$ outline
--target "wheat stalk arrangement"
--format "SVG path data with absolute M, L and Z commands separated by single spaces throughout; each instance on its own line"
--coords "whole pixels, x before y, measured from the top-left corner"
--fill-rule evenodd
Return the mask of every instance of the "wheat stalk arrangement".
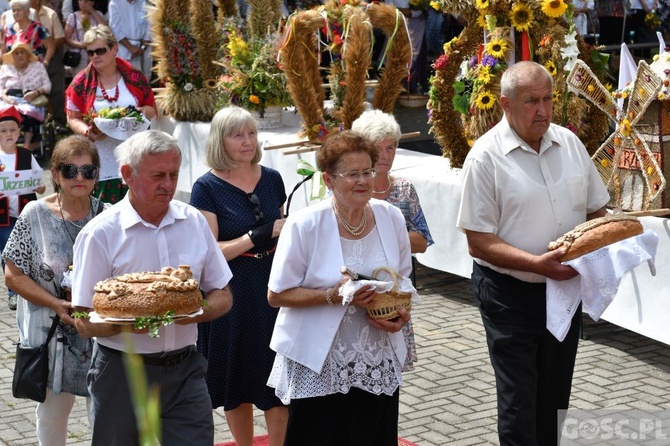
M 303 120 L 307 137 L 311 141 L 318 140 L 319 129 L 324 123 L 324 117 L 323 102 L 326 96 L 321 86 L 322 82 L 319 65 L 318 45 L 316 32 L 323 25 L 323 19 L 319 12 L 314 10 L 296 12 L 289 18 L 284 45 L 280 53 L 282 68 L 287 80 L 289 92 Z
M 238 15 L 238 8 L 236 0 L 217 0 L 217 22 L 223 27 L 226 18 L 233 17 Z
M 365 81 L 371 61 L 371 42 L 372 28 L 363 10 L 359 8 L 354 8 L 348 22 L 348 32 L 343 53 L 346 69 L 344 78 L 346 87 L 343 104 L 340 114 L 340 120 L 344 129 L 350 129 L 353 122 L 364 110 L 364 103 L 366 91 Z
M 160 108 L 166 113 L 181 121 L 209 121 L 215 112 L 217 95 L 213 89 L 218 73 L 218 68 L 213 64 L 219 44 L 210 0 L 158 0 L 150 18 L 155 43 L 154 52 L 159 77 L 165 81 L 168 87 L 165 94 L 158 100 Z
M 389 47 L 385 67 L 382 71 L 373 101 L 373 108 L 378 109 L 386 113 L 392 113 L 399 95 L 404 91 L 402 80 L 409 75 L 409 68 L 411 64 L 411 45 L 404 16 L 394 6 L 374 3 L 367 8 L 367 13 L 374 28 L 380 29 L 389 39 Z
M 160 79 L 167 79 L 170 75 L 170 62 L 167 56 L 170 50 L 166 35 L 165 28 L 169 24 L 182 17 L 188 12 L 188 0 L 156 0 L 154 8 L 150 12 L 149 16 L 153 39 L 153 46 L 152 55 L 153 59 L 156 63 L 156 70 L 157 74 Z
M 442 57 L 446 59 L 446 67 L 440 68 L 434 65 L 435 70 L 431 90 L 431 95 L 428 105 L 430 110 L 429 119 L 431 126 L 430 133 L 434 134 L 435 138 L 442 148 L 443 156 L 449 158 L 452 167 L 461 167 L 470 149 L 471 145 L 466 136 L 461 121 L 461 114 L 451 105 L 455 94 L 452 85 L 465 58 L 474 53 L 479 45 L 479 37 L 483 31 L 477 24 L 475 18 L 471 17 L 467 22 L 472 24 L 467 26 L 456 41 L 451 44 Z
M 252 35 L 260 37 L 270 35 L 276 31 L 281 17 L 280 9 L 282 0 L 248 0 L 249 11 L 248 18 L 248 25 Z
M 197 54 L 200 70 L 201 77 L 203 78 L 206 88 L 214 88 L 216 80 L 221 73 L 221 68 L 213 63 L 217 59 L 218 53 L 218 49 L 221 44 L 221 36 L 217 29 L 214 19 L 213 12 L 211 7 L 210 0 L 191 0 L 190 14 L 191 20 L 191 28 L 197 44 Z

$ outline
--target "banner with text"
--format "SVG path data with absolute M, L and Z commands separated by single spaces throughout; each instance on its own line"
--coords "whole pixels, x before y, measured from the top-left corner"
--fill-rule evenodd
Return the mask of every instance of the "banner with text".
M 43 171 L 39 169 L 32 170 L 8 171 L 0 171 L 0 193 L 6 196 L 19 195 L 33 192 L 36 188 L 42 185 L 43 175 Z

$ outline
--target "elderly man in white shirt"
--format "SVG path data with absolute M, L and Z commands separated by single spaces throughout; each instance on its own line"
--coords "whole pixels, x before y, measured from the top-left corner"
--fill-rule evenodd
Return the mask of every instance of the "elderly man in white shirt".
M 180 320 L 159 329 L 159 337 L 152 338 L 144 331 L 107 323 L 93 323 L 83 317 L 76 320 L 76 327 L 82 335 L 96 338 L 89 378 L 89 391 L 91 395 L 92 431 L 92 444 L 118 445 L 137 444 L 138 434 L 131 396 L 122 361 L 122 352 L 127 351 L 122 330 L 131 331 L 134 351 L 142 356 L 150 385 L 158 385 L 160 389 L 162 444 L 212 446 L 214 431 L 211 403 L 205 381 L 206 359 L 194 349 L 198 333 L 197 323 L 213 320 L 228 312 L 232 305 L 232 296 L 227 286 L 232 274 L 205 219 L 197 209 L 178 201 L 172 201 L 177 185 L 181 156 L 176 140 L 166 133 L 150 130 L 136 134 L 117 147 L 116 152 L 123 178 L 129 187 L 128 196 L 91 221 L 80 233 L 74 245 L 72 306 L 91 311 L 95 284 L 100 280 L 130 272 L 157 271 L 166 266 L 188 265 L 206 296 L 202 315 Z
M 467 235 L 469 252 L 474 258 L 472 278 L 473 293 L 485 327 L 491 362 L 495 373 L 498 404 L 498 434 L 501 446 L 522 445 L 556 446 L 561 427 L 558 411 L 568 409 L 573 371 L 577 350 L 579 324 L 574 321 L 564 341 L 560 343 L 546 328 L 546 279 L 567 280 L 578 275 L 574 269 L 560 262 L 564 249 L 547 252 L 548 243 L 586 220 L 605 215 L 605 206 L 611 197 L 580 139 L 570 130 L 552 123 L 553 78 L 543 66 L 533 62 L 520 62 L 506 69 L 501 78 L 501 104 L 506 115 L 499 123 L 477 140 L 466 158 L 463 169 L 462 198 L 456 226 Z
M 108 16 L 109 26 L 112 30 L 119 43 L 118 57 L 122 58 L 130 62 L 150 80 L 152 71 L 151 40 L 151 32 L 147 16 L 145 0 L 110 0 L 108 7 Z

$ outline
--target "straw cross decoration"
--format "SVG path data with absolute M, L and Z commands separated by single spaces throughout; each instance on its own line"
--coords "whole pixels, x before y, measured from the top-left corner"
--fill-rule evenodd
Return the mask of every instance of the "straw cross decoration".
M 611 118 L 616 125 L 616 129 L 599 148 L 592 157 L 604 182 L 610 189 L 617 180 L 623 156 L 628 153 L 633 152 L 643 178 L 645 187 L 644 195 L 645 208 L 665 189 L 666 181 L 656 158 L 646 142 L 637 131 L 636 126 L 649 106 L 656 98 L 663 84 L 663 80 L 656 75 L 645 61 L 640 61 L 635 79 L 633 81 L 625 112 L 618 105 L 612 96 L 583 61 L 578 59 L 567 80 L 570 89 L 586 98 Z

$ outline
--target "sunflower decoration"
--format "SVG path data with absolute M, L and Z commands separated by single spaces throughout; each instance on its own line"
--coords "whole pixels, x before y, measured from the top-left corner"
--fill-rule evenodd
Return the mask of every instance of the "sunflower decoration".
M 497 100 L 495 96 L 491 92 L 487 90 L 483 90 L 476 96 L 475 102 L 476 106 L 481 110 L 490 110 L 495 104 Z
M 512 8 L 509 16 L 511 24 L 516 31 L 520 32 L 527 31 L 531 28 L 533 24 L 534 14 L 532 8 L 528 4 L 524 3 L 515 3 Z
M 486 44 L 486 52 L 497 59 L 505 59 L 506 54 L 509 48 L 507 42 L 503 39 L 495 39 L 490 42 Z
M 490 4 L 490 1 L 488 0 L 475 0 L 476 8 L 480 11 L 485 11 L 489 8 Z
M 464 16 L 468 24 L 456 41 L 445 47 L 446 59 L 440 59 L 431 80 L 430 99 L 428 105 L 431 131 L 443 149 L 443 154 L 450 159 L 452 167 L 460 167 L 473 142 L 498 122 L 503 115 L 500 99 L 500 78 L 509 63 L 524 60 L 533 60 L 546 67 L 554 79 L 554 90 L 552 97 L 554 104 L 553 122 L 564 126 L 576 133 L 585 144 L 590 153 L 594 153 L 609 131 L 608 118 L 602 112 L 567 90 L 566 77 L 576 58 L 585 60 L 599 76 L 605 77 L 606 67 L 595 48 L 588 46 L 579 35 L 574 35 L 571 0 L 434 0 L 441 5 L 441 12 Z M 455 126 L 454 122 L 460 120 L 462 127 Z
M 554 89 L 553 91 L 552 98 L 552 102 L 555 104 L 557 104 L 561 102 L 562 100 L 562 96 L 560 92 L 558 90 Z
M 547 70 L 552 76 L 553 77 L 555 78 L 557 74 L 557 68 L 554 62 L 550 60 L 544 64 L 544 65 Z
M 568 7 L 564 0 L 542 0 L 542 11 L 548 16 L 552 18 L 558 18 L 562 16 L 567 11 Z
M 489 66 L 483 65 L 479 70 L 478 74 L 477 75 L 477 79 L 480 83 L 485 85 L 490 83 L 494 78 L 494 76 Z

